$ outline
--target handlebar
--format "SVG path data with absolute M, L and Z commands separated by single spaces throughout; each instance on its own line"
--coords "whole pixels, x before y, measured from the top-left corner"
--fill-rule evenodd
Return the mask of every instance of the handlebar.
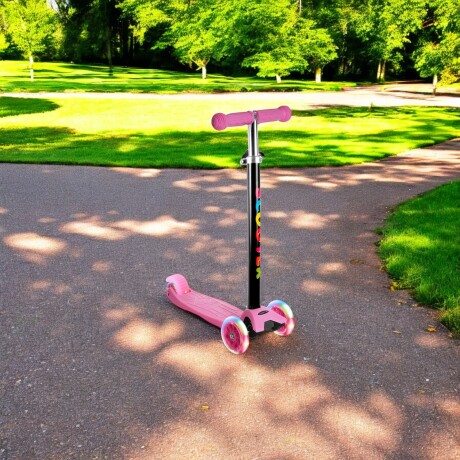
M 229 127 L 248 125 L 252 124 L 254 120 L 254 114 L 257 114 L 257 123 L 263 123 L 275 121 L 287 122 L 291 117 L 292 113 L 290 108 L 286 106 L 281 106 L 275 109 L 267 109 L 254 111 L 240 112 L 227 114 L 217 113 L 212 117 L 212 126 L 217 130 L 223 130 Z

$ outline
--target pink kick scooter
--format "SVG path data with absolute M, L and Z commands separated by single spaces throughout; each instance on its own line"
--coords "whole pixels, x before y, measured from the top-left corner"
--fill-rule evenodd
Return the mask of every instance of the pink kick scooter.
M 284 301 L 274 300 L 265 307 L 260 305 L 261 253 L 261 211 L 260 166 L 263 156 L 258 147 L 258 124 L 275 121 L 287 122 L 291 117 L 291 110 L 286 105 L 275 109 L 261 110 L 227 114 L 217 113 L 212 117 L 212 126 L 217 130 L 223 130 L 229 127 L 248 125 L 248 150 L 242 158 L 240 163 L 247 167 L 248 196 L 249 247 L 248 306 L 244 310 L 223 301 L 192 290 L 184 276 L 177 274 L 169 276 L 166 280 L 167 284 L 166 293 L 167 297 L 173 304 L 202 318 L 208 322 L 220 328 L 223 342 L 230 351 L 236 354 L 244 353 L 249 345 L 249 339 L 261 332 L 272 331 L 281 336 L 287 336 L 291 334 L 296 323 L 291 309 Z

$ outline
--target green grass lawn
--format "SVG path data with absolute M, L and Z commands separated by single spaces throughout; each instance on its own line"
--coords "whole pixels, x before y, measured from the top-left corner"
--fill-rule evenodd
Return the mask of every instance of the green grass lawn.
M 2 97 L 0 101 L 0 162 L 48 163 L 144 167 L 229 168 L 238 167 L 240 158 L 247 148 L 245 126 L 217 132 L 210 125 L 211 116 L 218 111 L 227 112 L 272 107 L 273 102 L 261 103 L 260 99 L 236 101 L 229 98 L 217 101 L 197 98 L 190 100 L 182 98 L 164 97 L 149 99 L 87 99 L 81 98 L 59 99 L 22 99 Z M 351 108 L 341 107 L 316 110 L 296 110 L 294 106 L 293 117 L 288 123 L 272 123 L 260 126 L 260 147 L 267 155 L 263 167 L 295 167 L 332 165 L 337 166 L 376 160 L 417 147 L 434 144 L 460 135 L 460 110 L 451 109 L 415 107 L 393 108 Z
M 398 287 L 411 290 L 414 297 L 420 302 L 440 309 L 442 313 L 441 320 L 453 331 L 460 334 L 460 180 L 441 187 L 399 206 L 387 220 L 383 232 L 383 238 L 380 243 L 379 252 L 389 273 L 396 281 Z
M 355 86 L 355 83 L 343 82 L 325 82 L 317 84 L 313 81 L 285 80 L 280 84 L 276 83 L 274 79 L 265 79 L 254 77 L 241 77 L 235 78 L 214 74 L 209 74 L 207 79 L 203 80 L 200 73 L 186 73 L 170 71 L 147 69 L 115 67 L 112 76 L 108 71 L 108 67 L 95 65 L 80 65 L 64 63 L 45 63 L 39 62 L 35 64 L 35 81 L 30 81 L 28 63 L 24 61 L 0 61 L 0 92 L 7 92 L 138 92 L 171 93 L 190 92 L 205 93 L 228 92 L 294 91 L 337 91 L 345 87 Z

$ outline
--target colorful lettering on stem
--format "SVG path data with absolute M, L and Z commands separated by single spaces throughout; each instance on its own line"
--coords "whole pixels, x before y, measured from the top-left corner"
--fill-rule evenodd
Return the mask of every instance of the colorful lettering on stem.
M 255 221 L 257 226 L 256 233 L 256 240 L 260 245 L 261 219 L 261 214 L 260 210 L 261 204 L 261 193 L 260 188 L 256 188 L 255 194 L 257 199 L 255 207 L 256 211 Z M 255 258 L 256 268 L 256 279 L 260 279 L 261 275 L 261 267 L 260 269 L 261 257 L 259 256 Z M 260 246 L 256 247 L 256 252 L 260 254 L 261 250 Z

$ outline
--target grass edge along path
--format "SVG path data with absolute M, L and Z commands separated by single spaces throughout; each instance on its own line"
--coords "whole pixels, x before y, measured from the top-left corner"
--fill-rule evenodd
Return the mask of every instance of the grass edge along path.
M 460 336 L 460 181 L 454 181 L 434 189 L 399 205 L 385 221 L 384 227 L 377 232 L 384 236 L 380 241 L 378 252 L 390 277 L 394 279 L 393 286 L 398 289 L 408 289 L 415 300 L 422 304 L 441 310 L 440 319 L 455 335 Z

